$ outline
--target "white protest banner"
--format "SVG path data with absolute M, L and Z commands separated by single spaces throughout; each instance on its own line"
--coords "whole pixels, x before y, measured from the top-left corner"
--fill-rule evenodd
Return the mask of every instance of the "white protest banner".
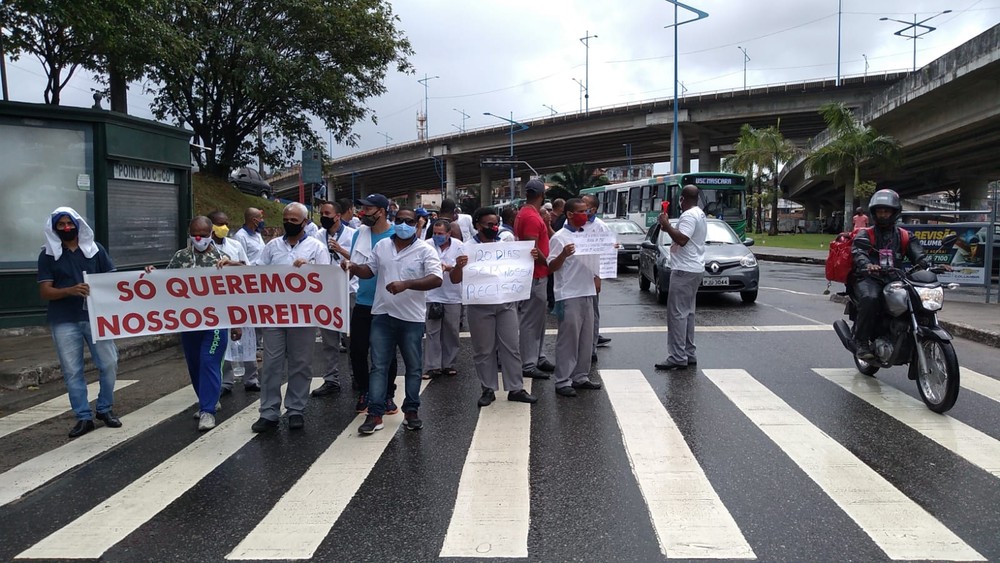
M 618 251 L 613 249 L 612 251 L 600 255 L 600 266 L 599 277 L 602 279 L 610 279 L 617 278 L 618 264 Z
M 84 275 L 90 289 L 87 304 L 92 333 L 95 340 L 177 332 L 248 326 L 271 327 L 316 326 L 346 333 L 349 322 L 348 275 L 338 267 L 306 265 L 298 267 L 276 266 L 173 269 L 155 270 L 149 274 L 138 271 Z
M 534 241 L 522 241 L 518 242 L 501 242 L 481 244 L 470 244 L 465 247 L 468 263 L 463 269 L 462 298 L 463 304 L 500 304 L 525 300 L 530 297 L 534 267 L 531 250 L 534 246 Z
M 616 236 L 614 232 L 607 229 L 596 228 L 592 227 L 581 231 L 573 232 L 573 244 L 575 244 L 575 255 L 586 255 L 603 254 L 614 248 L 616 241 Z

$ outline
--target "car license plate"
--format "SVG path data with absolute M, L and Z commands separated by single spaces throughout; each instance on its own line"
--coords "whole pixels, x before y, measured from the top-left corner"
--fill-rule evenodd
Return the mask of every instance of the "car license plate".
M 729 277 L 703 277 L 701 284 L 703 286 L 724 286 L 729 285 Z
M 632 254 L 631 256 L 631 260 L 635 261 L 639 259 L 639 254 Z

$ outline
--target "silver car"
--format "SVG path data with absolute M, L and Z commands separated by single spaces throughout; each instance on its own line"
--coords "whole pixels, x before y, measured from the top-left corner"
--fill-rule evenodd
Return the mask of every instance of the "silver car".
M 707 219 L 705 270 L 699 292 L 739 292 L 744 303 L 752 303 L 757 299 L 759 283 L 759 268 L 755 256 L 747 247 L 753 245 L 753 240 L 748 238 L 745 242 L 740 239 L 728 224 L 719 219 Z M 641 246 L 639 261 L 640 290 L 647 291 L 654 285 L 659 303 L 666 304 L 669 289 L 671 237 L 655 223 L 649 230 Z M 671 224 L 676 225 L 677 219 L 671 219 Z
M 639 261 L 639 255 L 641 244 L 646 237 L 646 231 L 636 223 L 628 219 L 617 218 L 613 219 L 605 219 L 604 221 L 611 230 L 615 232 L 618 245 L 618 262 L 619 266 L 637 266 Z

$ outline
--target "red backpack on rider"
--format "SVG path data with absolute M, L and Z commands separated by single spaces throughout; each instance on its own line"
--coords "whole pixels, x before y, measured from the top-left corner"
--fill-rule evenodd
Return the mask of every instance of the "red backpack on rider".
M 861 230 L 867 231 L 869 240 L 874 240 L 874 227 L 867 227 L 863 229 L 856 229 L 850 232 L 842 232 L 830 243 L 828 255 L 825 265 L 826 279 L 833 282 L 847 283 L 853 267 L 853 261 L 851 252 L 854 239 Z M 902 249 L 905 251 L 909 243 L 910 232 L 902 227 L 896 227 L 899 231 Z

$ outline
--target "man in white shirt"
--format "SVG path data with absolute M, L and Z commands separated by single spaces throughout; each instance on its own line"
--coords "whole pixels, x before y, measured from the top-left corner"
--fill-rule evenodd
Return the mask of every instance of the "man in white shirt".
M 283 376 L 282 370 L 287 367 L 288 382 L 284 404 L 290 429 L 301 429 L 304 425 L 304 409 L 308 398 L 312 374 L 311 370 L 315 338 L 315 327 L 269 327 L 262 328 L 264 348 L 263 366 L 261 380 L 260 418 L 252 426 L 253 432 L 264 432 L 277 428 L 282 400 L 281 387 Z M 285 235 L 271 240 L 262 251 L 261 265 L 291 265 L 298 267 L 304 264 L 330 264 L 330 256 L 327 247 L 314 238 L 305 235 L 304 226 L 308 221 L 308 212 L 306 207 L 300 203 L 295 202 L 286 206 L 283 212 L 283 224 Z
M 588 221 L 593 228 L 598 228 L 605 232 L 609 232 L 610 228 L 598 217 L 599 201 L 597 197 L 589 193 L 581 198 L 587 205 Z M 599 334 L 600 328 L 600 312 L 599 303 L 600 295 L 596 294 L 594 301 L 594 314 L 595 318 L 594 327 L 594 344 L 592 360 L 597 360 L 597 346 L 606 346 L 611 342 L 611 338 L 604 337 Z M 611 247 L 610 252 L 615 253 L 618 251 Z
M 437 252 L 442 264 L 443 282 L 441 286 L 427 292 L 428 310 L 423 365 L 424 377 L 428 379 L 442 375 L 456 376 L 457 372 L 454 367 L 459 347 L 460 320 L 462 305 L 461 284 L 452 282 L 449 273 L 454 266 L 458 257 L 464 255 L 463 242 L 450 236 L 450 221 L 444 219 L 433 222 L 431 243 Z
M 238 231 L 234 234 L 234 238 L 242 244 L 248 259 L 247 265 L 259 265 L 260 255 L 264 247 L 264 242 L 261 233 L 264 227 L 264 219 L 263 212 L 259 209 L 251 207 L 245 210 L 244 217 L 244 223 Z
M 455 201 L 451 199 L 443 199 L 441 206 L 440 216 L 453 221 L 453 225 L 457 225 L 457 229 L 460 234 L 463 241 L 470 241 L 475 232 L 471 215 L 461 213 L 461 209 L 457 205 Z
M 405 399 L 402 406 L 405 428 L 418 431 L 423 425 L 418 415 L 422 362 L 421 341 L 424 333 L 426 314 L 426 292 L 442 285 L 442 269 L 438 253 L 427 242 L 416 237 L 416 216 L 412 209 L 400 208 L 395 219 L 395 234 L 378 242 L 372 250 L 371 259 L 364 265 L 351 264 L 347 261 L 342 263 L 345 270 L 362 279 L 378 276 L 379 282 L 375 290 L 370 337 L 372 367 L 370 372 L 368 394 L 368 412 L 365 422 L 358 428 L 361 434 L 371 434 L 383 428 L 382 417 L 385 411 L 387 380 L 391 361 L 398 346 L 405 365 Z
M 658 217 L 659 226 L 673 239 L 670 248 L 670 278 L 668 294 L 668 357 L 654 366 L 658 369 L 676 370 L 696 365 L 696 348 L 694 343 L 696 296 L 704 271 L 705 242 L 707 233 L 706 214 L 698 207 L 699 189 L 689 184 L 682 189 L 680 202 L 682 213 L 675 228 L 665 212 Z
M 339 267 L 339 261 L 349 259 L 351 243 L 355 230 L 343 224 L 340 204 L 336 202 L 324 202 L 320 207 L 322 228 L 316 233 L 315 238 L 328 248 L 332 266 Z M 342 332 L 326 329 L 318 329 L 322 339 L 322 352 L 324 360 L 324 383 L 318 388 L 312 391 L 311 396 L 317 397 L 329 395 L 341 391 L 341 385 L 339 379 L 339 367 Z

